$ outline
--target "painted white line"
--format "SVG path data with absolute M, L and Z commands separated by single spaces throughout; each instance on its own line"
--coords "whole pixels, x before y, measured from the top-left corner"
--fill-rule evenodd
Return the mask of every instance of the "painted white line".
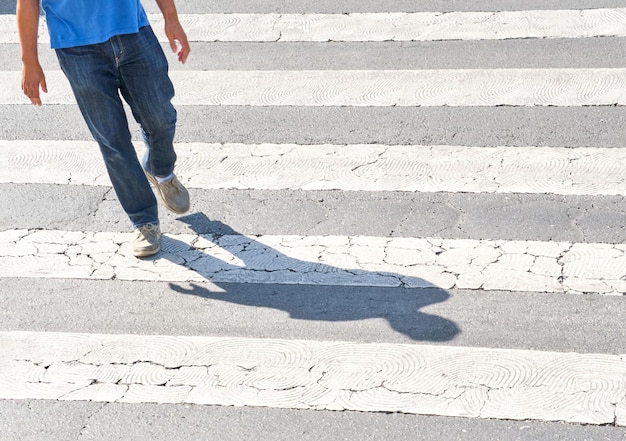
M 496 106 L 501 105 L 524 106 L 626 105 L 626 69 L 590 68 L 586 69 L 521 69 L 445 70 L 273 71 L 172 71 L 171 76 L 176 86 L 175 104 L 183 105 L 293 106 Z M 60 71 L 50 71 L 46 74 L 49 93 L 41 98 L 45 104 L 73 104 L 74 100 L 68 83 Z M 15 86 L 0 88 L 0 104 L 29 104 L 19 88 L 21 73 L 13 71 L 0 72 L 0 83 Z
M 185 143 L 176 145 L 178 157 L 177 173 L 187 187 L 207 189 L 252 189 L 281 190 L 286 189 L 380 191 L 562 194 L 567 195 L 626 195 L 626 150 L 609 148 L 501 147 L 357 145 L 229 144 Z M 0 141 L 0 183 L 37 183 L 83 185 L 110 185 L 97 145 L 90 141 Z M 137 144 L 139 152 L 144 147 Z
M 181 14 L 180 19 L 191 41 L 297 42 L 302 41 L 324 42 L 331 41 L 414 41 L 459 40 L 498 40 L 520 38 L 577 38 L 607 36 L 626 36 L 626 9 L 622 8 L 602 9 L 570 10 L 534 10 L 487 12 L 461 12 L 443 13 L 435 12 L 401 13 L 302 14 Z M 14 15 L 0 15 L 0 43 L 19 43 Z M 161 41 L 167 41 L 163 32 L 163 17 L 159 14 L 151 14 L 149 18 Z M 49 43 L 48 32 L 42 19 L 39 34 L 41 43 Z
M 274 340 L 267 339 L 13 332 L 0 332 L 0 399 L 40 399 L 143 403 L 190 403 L 204 405 L 256 406 L 324 410 L 345 410 L 524 420 L 529 419 L 626 426 L 626 360 L 624 356 L 416 345 Z
M 131 234 L 78 232 L 47 230 L 7 230 L 0 233 L 0 277 L 95 279 L 215 283 L 266 283 L 351 286 L 421 287 L 546 292 L 589 293 L 620 295 L 626 294 L 626 245 L 615 244 L 423 238 L 396 238 L 349 236 L 253 236 L 166 235 L 162 242 L 162 252 L 153 259 L 140 260 L 133 257 L 130 248 Z

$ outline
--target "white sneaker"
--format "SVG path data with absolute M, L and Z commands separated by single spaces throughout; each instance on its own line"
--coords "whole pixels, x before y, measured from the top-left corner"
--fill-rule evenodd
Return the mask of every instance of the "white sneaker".
M 172 178 L 165 182 L 159 183 L 155 176 L 153 176 L 147 172 L 145 172 L 146 175 L 151 184 L 155 187 L 164 205 L 171 211 L 177 214 L 183 214 L 190 210 L 190 198 L 187 190 L 173 173 Z

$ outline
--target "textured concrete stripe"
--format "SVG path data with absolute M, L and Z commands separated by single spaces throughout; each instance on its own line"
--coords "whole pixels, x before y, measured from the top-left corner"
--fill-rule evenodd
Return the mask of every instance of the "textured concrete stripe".
M 372 13 L 326 14 L 181 14 L 180 19 L 192 41 L 253 41 L 276 42 L 305 41 L 418 41 L 508 39 L 515 38 L 573 38 L 607 36 L 626 36 L 626 8 L 609 9 L 511 11 L 495 12 L 468 12 Z M 0 43 L 18 43 L 14 22 L 16 17 L 9 15 L 0 16 Z M 159 14 L 150 14 L 150 19 L 158 33 L 161 41 L 167 41 L 163 32 L 163 17 Z M 43 19 L 40 28 L 41 42 L 47 42 L 48 36 Z
M 289 189 L 320 190 L 442 192 L 498 193 L 541 193 L 571 195 L 626 195 L 626 149 L 526 147 L 513 148 L 501 147 L 348 145 L 328 145 L 262 144 L 258 145 L 189 143 L 176 145 L 179 158 L 177 170 L 184 183 L 191 188 L 214 189 L 246 189 L 279 190 Z M 68 141 L 0 141 L 0 183 L 33 183 L 91 185 L 111 185 L 96 145 L 92 142 Z
M 626 361 L 625 356 L 398 344 L 360 344 L 356 343 L 240 338 L 155 336 L 18 332 L 1 332 L 0 337 L 0 399 L 41 399 L 139 403 L 187 403 L 191 404 L 388 412 L 522 420 L 531 419 L 596 424 L 626 425 Z
M 400 41 L 467 40 L 522 38 L 541 38 L 560 37 L 573 38 L 603 36 L 626 36 L 626 8 L 615 9 L 487 12 L 425 13 L 367 13 L 345 14 L 201 14 L 183 16 L 182 21 L 192 39 L 199 41 Z M 151 17 L 156 29 L 161 29 L 161 16 L 157 15 Z
M 462 0 L 397 0 L 391 2 L 382 2 L 375 0 L 343 0 L 339 2 L 335 0 L 300 0 L 296 2 L 285 0 L 240 0 L 236 2 L 229 0 L 213 0 L 209 2 L 181 1 L 177 8 L 180 13 L 322 13 L 339 14 L 361 12 L 426 12 L 437 11 L 444 12 L 467 11 L 486 11 L 531 10 L 576 9 L 605 8 L 624 8 L 623 0 L 552 0 L 548 3 L 544 0 L 526 0 L 522 3 L 518 0 Z M 144 6 L 148 12 L 159 13 L 157 2 L 145 2 Z M 11 13 L 15 9 L 13 4 L 13 9 L 7 8 L 6 13 Z
M 130 248 L 131 234 L 79 232 L 48 230 L 12 230 L 0 232 L 0 277 L 107 279 L 186 282 L 227 282 L 355 286 L 423 287 L 544 292 L 589 293 L 621 295 L 626 291 L 626 245 L 616 244 L 424 238 L 396 238 L 353 236 L 319 236 L 167 235 L 162 241 L 162 253 L 155 258 L 144 260 L 134 259 Z
M 626 103 L 626 69 L 496 69 L 474 70 L 400 70 L 302 71 L 174 71 L 170 74 L 177 88 L 174 104 L 182 105 L 277 106 L 481 106 L 563 106 L 622 105 Z M 49 93 L 42 98 L 48 104 L 73 104 L 74 99 L 66 79 L 60 71 L 48 71 L 47 78 Z M 0 88 L 0 104 L 26 104 L 30 103 L 17 87 Z M 19 85 L 21 72 L 0 72 L 0 83 Z
M 438 11 L 443 12 L 470 11 L 539 10 L 570 9 L 610 8 L 620 8 L 624 6 L 623 0 L 552 0 L 548 3 L 544 0 L 526 0 L 522 3 L 518 0 L 474 0 L 470 2 L 466 0 L 447 0 L 442 4 L 441 0 L 396 0 L 392 3 L 373 0 L 343 0 L 339 2 L 335 0 L 300 0 L 296 2 L 285 0 L 239 0 L 235 3 L 231 0 L 213 0 L 209 2 L 202 2 L 185 0 L 176 5 L 180 14 L 191 13 L 320 13 L 338 14 L 361 12 L 423 12 Z M 16 8 L 15 1 L 2 1 L 0 5 L 0 14 L 14 14 Z M 147 12 L 154 13 L 159 13 L 157 2 L 143 2 Z

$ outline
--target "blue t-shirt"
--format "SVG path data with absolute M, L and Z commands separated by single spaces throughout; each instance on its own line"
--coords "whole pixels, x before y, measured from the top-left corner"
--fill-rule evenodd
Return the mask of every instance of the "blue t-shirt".
M 105 42 L 115 35 L 138 33 L 138 29 L 149 24 L 147 16 L 139 0 L 42 0 L 42 7 L 45 13 L 52 48 L 65 48 Z

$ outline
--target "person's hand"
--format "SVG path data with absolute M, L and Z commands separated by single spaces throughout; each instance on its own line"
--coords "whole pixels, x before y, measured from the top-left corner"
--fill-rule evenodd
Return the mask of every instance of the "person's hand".
M 168 39 L 173 52 L 178 54 L 178 59 L 180 63 L 185 63 L 190 52 L 190 47 L 185 33 L 179 21 L 166 20 L 165 25 L 165 33 Z M 177 42 L 180 43 L 180 48 L 178 48 Z
M 47 93 L 47 87 L 44 72 L 40 65 L 38 63 L 33 65 L 24 65 L 22 71 L 22 76 L 21 87 L 23 92 L 30 100 L 33 105 L 41 106 L 42 104 L 40 96 L 40 88 L 45 93 Z

